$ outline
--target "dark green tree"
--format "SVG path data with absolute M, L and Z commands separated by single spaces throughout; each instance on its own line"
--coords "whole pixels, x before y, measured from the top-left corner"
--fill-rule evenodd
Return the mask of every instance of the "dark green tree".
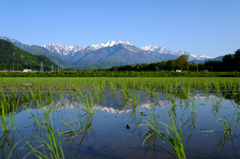
M 170 60 L 168 61 L 167 61 L 165 66 L 165 70 L 169 70 L 170 71 L 175 70 L 176 64 L 176 60 Z
M 148 70 L 151 71 L 156 71 L 157 70 L 156 67 L 156 63 L 150 63 L 148 66 Z
M 234 61 L 235 57 L 231 54 L 228 54 L 223 57 L 223 62 L 224 70 L 226 71 L 230 71 L 234 70 L 234 66 L 235 62 L 234 63 L 235 59 Z
M 193 63 L 191 65 L 190 63 L 189 70 L 192 71 L 197 71 L 197 64 Z
M 235 63 L 234 61 L 235 66 L 234 64 L 235 70 L 240 71 L 240 49 L 239 49 L 235 52 L 234 57 Z
M 177 57 L 176 64 L 181 70 L 187 70 L 189 67 L 190 63 L 187 61 L 189 57 L 188 55 L 181 55 L 178 59 Z

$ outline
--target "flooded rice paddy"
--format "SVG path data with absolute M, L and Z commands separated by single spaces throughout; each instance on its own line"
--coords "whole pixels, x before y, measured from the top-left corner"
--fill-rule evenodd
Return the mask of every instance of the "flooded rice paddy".
M 1 95 L 0 146 L 0 154 L 1 158 L 77 158 L 238 158 L 240 154 L 240 129 L 239 125 L 240 113 L 239 101 L 240 82 L 239 78 L 0 78 Z

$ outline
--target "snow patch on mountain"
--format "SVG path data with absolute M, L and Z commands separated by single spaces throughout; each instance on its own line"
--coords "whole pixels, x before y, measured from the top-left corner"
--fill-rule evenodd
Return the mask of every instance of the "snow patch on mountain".
M 188 55 L 189 57 L 189 61 L 196 59 L 197 60 L 213 59 L 216 57 L 212 57 L 203 55 L 199 55 L 191 54 L 187 52 L 184 51 L 172 52 L 169 50 L 163 47 L 159 46 L 155 46 L 149 45 L 150 46 L 137 47 L 141 50 L 147 52 L 145 53 L 154 54 L 160 53 L 165 54 L 169 54 L 178 56 L 178 57 L 182 55 Z
M 115 45 L 121 44 L 126 45 L 131 45 L 131 46 L 133 45 L 128 42 L 123 42 L 119 40 L 115 41 L 111 41 L 113 40 L 109 41 L 105 43 L 99 44 L 100 45 L 97 44 L 91 45 L 85 49 L 93 50 L 97 50 L 105 47 L 111 47 Z
M 22 49 L 24 49 L 28 47 L 29 47 L 29 45 L 23 44 L 18 41 L 17 40 L 2 36 L 0 36 L 0 39 L 5 40 L 12 43 L 16 46 Z
M 6 37 L 2 36 L 0 36 L 0 39 L 8 41 L 14 43 L 15 42 L 19 42 L 17 40 Z
M 155 52 L 156 53 L 169 54 L 173 54 L 171 51 L 163 47 L 159 46 L 147 45 L 149 46 L 138 47 L 140 50 L 145 51 L 149 53 Z
M 41 46 L 53 52 L 58 53 L 63 56 L 69 56 L 67 55 L 71 54 L 71 56 L 75 55 L 73 54 L 84 49 L 84 47 L 80 46 L 72 46 L 57 44 L 48 44 L 43 46 Z
M 191 54 L 187 52 L 183 51 L 179 51 L 174 53 L 179 56 L 184 55 L 188 55 L 189 57 L 188 61 L 189 59 L 189 61 L 197 59 L 195 60 L 204 60 L 209 59 L 213 59 L 216 57 L 212 57 L 203 55 L 199 55 Z

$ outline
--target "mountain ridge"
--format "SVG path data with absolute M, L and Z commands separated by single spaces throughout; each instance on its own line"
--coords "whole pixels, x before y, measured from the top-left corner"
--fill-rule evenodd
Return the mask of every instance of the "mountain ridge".
M 27 52 L 19 48 L 10 42 L 5 40 L 0 39 L 0 69 L 6 69 L 10 70 L 13 69 L 15 63 L 15 68 L 16 70 L 20 70 L 26 68 L 31 68 L 40 70 L 40 63 L 42 62 L 44 63 L 43 68 L 44 66 L 44 70 L 51 70 L 51 69 L 53 65 L 55 69 L 58 66 L 48 58 L 46 56 L 40 55 L 34 55 Z
M 41 46 L 51 51 L 59 54 L 64 57 L 68 60 L 69 59 L 73 56 L 74 56 L 74 53 L 80 51 L 84 49 L 84 47 L 76 45 L 74 46 L 65 45 L 61 44 L 49 44 Z
M 50 59 L 53 62 L 60 66 L 67 67 L 72 67 L 73 65 L 67 60 L 62 56 L 57 53 L 52 52 L 44 48 L 40 46 L 35 45 L 31 45 L 23 44 L 17 40 L 13 39 L 8 37 L 0 36 L 0 39 L 10 42 L 19 48 L 30 53 L 34 55 L 43 55 Z
M 156 62 L 164 60 L 172 60 L 177 58 L 182 55 L 189 55 L 189 61 L 194 61 L 198 60 L 199 61 L 212 60 L 216 57 L 212 57 L 204 55 L 199 55 L 191 54 L 185 51 L 173 52 L 164 47 L 151 45 L 145 46 L 141 46 L 137 47 L 128 42 L 123 42 L 119 40 L 114 41 L 112 40 L 104 43 L 98 44 L 89 45 L 89 46 L 85 48 L 79 45 L 73 46 L 66 45 L 60 44 L 49 44 L 41 46 L 34 45 L 30 46 L 30 45 L 23 44 L 16 40 L 1 36 L 0 35 L 0 39 L 6 39 L 11 42 L 15 45 L 21 47 L 25 50 L 33 54 L 44 55 L 60 66 L 62 65 L 66 68 L 67 67 L 86 67 L 95 65 L 101 67 L 103 63 L 107 67 L 117 66 L 124 65 L 142 63 L 147 63 Z
M 109 41 L 104 43 L 98 44 L 89 45 L 89 46 L 85 48 L 81 46 L 79 46 L 77 47 L 81 47 L 81 49 L 74 51 L 71 52 L 70 51 L 71 55 L 70 59 L 65 49 L 64 51 L 64 55 L 63 54 L 63 53 L 59 53 L 62 54 L 60 55 L 67 56 L 68 58 L 67 58 L 70 62 L 72 57 L 78 52 L 80 51 L 85 52 L 93 51 L 108 47 L 113 47 L 114 45 L 118 45 L 120 44 L 126 48 L 134 52 L 140 52 L 142 51 L 146 53 L 153 54 L 159 53 L 162 54 L 168 54 L 180 56 L 183 55 L 188 55 L 189 57 L 189 61 L 196 59 L 198 60 L 213 59 L 216 57 L 212 57 L 204 55 L 199 55 L 191 54 L 185 51 L 183 51 L 173 52 L 164 47 L 158 46 L 149 45 L 147 46 L 141 46 L 137 47 L 128 42 L 123 42 L 119 40 L 115 41 L 111 40 Z M 53 49 L 54 45 L 60 45 L 58 44 L 48 44 L 43 46 L 44 47 L 53 51 L 58 49 L 54 48 Z M 75 47 L 73 46 L 63 45 L 61 46 L 70 47 Z M 52 46 L 52 48 L 51 49 L 47 46 Z M 61 51 L 57 51 L 58 53 Z M 69 49 L 68 47 L 67 49 Z

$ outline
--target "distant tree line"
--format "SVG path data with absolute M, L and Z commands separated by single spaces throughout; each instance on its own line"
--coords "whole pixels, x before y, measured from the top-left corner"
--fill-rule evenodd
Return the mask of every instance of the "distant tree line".
M 198 64 L 191 64 L 187 61 L 189 57 L 187 55 L 183 55 L 178 58 L 173 60 L 167 60 L 169 61 L 164 60 L 159 62 L 153 62 L 149 64 L 145 63 L 134 64 L 121 66 L 115 66 L 109 69 L 111 71 L 160 71 L 164 70 L 168 71 L 177 70 L 186 70 L 195 71 L 203 69 L 204 65 L 203 63 L 196 65 Z
M 200 63 L 196 64 L 194 63 L 190 64 L 187 60 L 188 60 L 188 56 L 187 55 L 183 55 L 176 59 L 167 61 L 165 60 L 157 62 L 153 62 L 149 64 L 145 63 L 134 64 L 121 66 L 115 66 L 109 69 L 109 71 L 160 71 L 164 70 L 169 71 L 177 70 L 200 71 L 206 70 L 213 71 L 240 71 L 240 49 L 239 49 L 234 53 L 236 54 L 230 54 L 226 55 L 223 57 L 223 61 L 218 61 L 214 60 L 212 61 L 208 61 L 204 63 Z
M 29 69 L 36 70 L 40 70 L 41 68 L 40 64 L 28 64 L 30 65 L 26 64 L 12 63 L 3 64 L 5 63 L 0 63 L 0 70 L 6 70 L 4 69 L 9 70 L 14 70 L 12 69 L 17 70 Z M 52 69 L 51 66 L 48 65 L 46 66 L 43 65 L 43 69 L 46 70 L 50 71 Z M 54 70 L 58 69 L 56 67 L 55 66 Z
M 208 69 L 212 68 L 213 71 L 240 71 L 240 49 L 239 49 L 233 54 L 228 54 L 223 57 L 222 61 L 211 61 L 205 62 L 205 65 L 204 65 L 206 69 Z

